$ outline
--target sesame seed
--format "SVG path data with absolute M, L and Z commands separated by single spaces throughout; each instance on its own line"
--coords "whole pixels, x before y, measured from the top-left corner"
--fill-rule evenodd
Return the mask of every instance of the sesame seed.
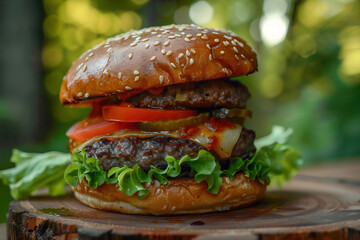
M 206 44 L 207 48 L 210 49 L 211 49 L 210 45 L 208 44 Z
M 194 41 L 196 40 L 196 37 L 194 37 L 189 40 Z
M 227 74 L 229 73 L 227 68 L 223 68 L 222 71 Z
M 230 40 L 232 39 L 232 37 L 225 35 L 224 37 Z
M 160 44 L 159 40 L 158 42 L 157 40 L 156 43 L 155 41 L 153 45 L 156 46 Z
M 189 56 L 190 56 L 190 54 L 189 50 L 186 50 L 186 55 Z
M 179 59 L 183 57 L 185 55 L 182 53 L 181 52 L 178 56 Z
M 82 92 L 80 92 L 76 95 L 79 97 L 83 96 L 82 95 Z
M 212 54 L 209 54 L 209 59 L 211 62 L 212 58 Z
M 93 56 L 95 54 L 92 52 L 90 52 L 88 56 L 89 58 Z
M 190 42 L 190 39 L 186 37 L 183 39 L 187 42 Z
M 168 46 L 170 43 L 170 41 L 166 41 L 164 44 L 164 46 Z
M 165 54 L 168 56 L 170 56 L 172 53 L 172 51 L 170 50 Z
M 122 77 L 122 72 L 119 72 L 118 74 L 118 78 L 121 79 Z
M 187 38 L 190 38 L 194 35 L 191 34 L 186 35 Z
M 206 34 L 205 34 L 200 38 L 205 40 L 209 39 L 208 38 Z
M 163 36 L 159 34 L 159 35 L 156 36 L 160 38 Z
M 194 62 L 194 59 L 192 58 L 189 60 L 191 66 Z
M 107 52 L 113 51 L 112 50 L 111 46 L 110 48 L 107 49 Z
M 135 70 L 134 73 L 135 75 L 139 75 L 139 71 Z
M 245 59 L 245 55 L 243 54 L 240 55 L 240 56 Z
M 172 210 L 173 213 L 176 209 L 176 207 L 174 205 L 171 210 Z
M 202 33 L 200 33 L 196 34 L 197 37 L 201 37 L 202 35 Z
M 151 32 L 152 35 L 153 33 L 153 35 L 158 33 L 156 32 Z
M 156 56 L 152 56 L 150 59 L 150 61 L 154 61 L 156 58 Z
M 239 52 L 237 48 L 235 47 L 233 47 L 234 50 L 237 54 Z
M 89 97 L 89 93 L 85 93 L 85 98 L 88 98 Z
M 224 54 L 224 51 L 220 51 L 221 54 Z
M 177 37 L 175 36 L 168 36 L 169 39 L 175 39 Z
M 137 42 L 134 42 L 129 45 L 132 46 L 132 47 L 137 45 Z
M 110 44 L 106 44 L 105 46 L 104 44 L 104 48 L 107 48 L 111 46 Z
M 236 54 L 235 57 L 237 60 L 240 60 L 238 56 Z
M 159 195 L 161 191 L 161 189 L 159 187 L 156 191 L 156 195 Z
M 181 35 L 179 34 L 175 34 L 176 37 L 181 37 Z
M 232 39 L 231 43 L 235 46 L 236 46 L 236 44 Z
M 83 72 L 85 72 L 87 68 L 87 65 L 84 65 Z
M 227 177 L 225 177 L 226 184 L 227 182 L 229 184 L 230 183 L 230 179 Z
M 132 60 L 133 55 L 131 52 L 128 56 L 130 60 L 131 58 Z
M 129 86 L 125 86 L 125 89 L 127 90 L 131 90 L 133 89 Z
M 170 63 L 173 68 L 176 68 L 176 65 L 174 63 Z
M 76 71 L 79 71 L 82 67 L 84 64 L 85 63 L 81 63 L 76 69 Z
M 161 51 L 162 54 L 165 54 L 166 52 L 165 48 L 164 50 L 163 48 Z
M 160 182 L 157 180 L 155 180 L 154 183 L 155 187 L 159 187 L 160 186 Z
M 226 46 L 230 45 L 229 44 L 229 42 L 227 41 L 223 41 L 223 44 Z
M 237 41 L 240 47 L 244 47 L 244 44 L 241 42 Z
M 181 35 L 185 35 L 185 32 L 181 32 Z
M 213 34 L 217 34 L 218 35 L 220 33 L 216 32 L 212 32 Z
M 139 81 L 139 76 L 135 76 L 134 80 L 135 82 Z
M 191 48 L 190 50 L 194 55 L 196 52 L 194 48 Z
M 160 75 L 159 78 L 160 84 L 162 84 L 164 80 L 164 76 Z
M 215 42 L 219 42 L 219 39 L 214 39 Z

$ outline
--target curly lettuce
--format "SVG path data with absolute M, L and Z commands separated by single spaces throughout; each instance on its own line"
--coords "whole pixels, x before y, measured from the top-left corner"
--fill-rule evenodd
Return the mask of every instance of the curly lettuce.
M 178 177 L 184 164 L 190 167 L 192 175 L 197 183 L 205 181 L 209 193 L 217 194 L 222 183 L 222 176 L 226 176 L 232 179 L 237 172 L 242 172 L 252 180 L 258 179 L 263 184 L 276 183 L 281 186 L 285 181 L 289 181 L 297 172 L 302 163 L 301 152 L 285 144 L 292 130 L 276 126 L 270 135 L 254 141 L 258 151 L 247 159 L 237 158 L 230 159 L 229 169 L 222 170 L 219 163 L 209 151 L 201 150 L 194 159 L 187 155 L 178 160 L 171 156 L 166 156 L 167 169 L 159 169 L 152 166 L 146 174 L 139 165 L 119 167 L 113 167 L 107 172 L 102 169 L 97 158 L 87 158 L 84 150 L 74 151 L 71 155 L 57 152 L 39 153 L 26 153 L 14 149 L 11 161 L 17 165 L 13 168 L 0 171 L 0 178 L 10 187 L 12 196 L 16 199 L 26 199 L 38 189 L 47 187 L 51 196 L 63 195 L 65 182 L 75 188 L 80 180 L 86 179 L 90 187 L 95 188 L 105 183 L 117 184 L 120 191 L 129 196 L 136 195 L 141 199 L 148 195 L 148 190 L 144 187 L 144 183 L 150 183 L 156 180 L 165 185 L 169 179 Z

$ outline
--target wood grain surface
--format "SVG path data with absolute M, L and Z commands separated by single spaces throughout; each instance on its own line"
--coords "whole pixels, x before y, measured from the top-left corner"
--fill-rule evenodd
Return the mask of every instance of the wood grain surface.
M 38 198 L 22 201 L 14 201 L 9 205 L 8 222 L 8 231 L 10 239 L 155 239 L 296 239 L 316 239 L 320 238 L 333 239 L 360 239 L 360 160 L 348 162 L 314 166 L 303 170 L 293 181 L 280 190 L 276 189 L 269 190 L 261 202 L 248 208 L 226 212 L 198 215 L 166 216 L 161 217 L 151 216 L 127 215 L 100 211 L 84 206 L 70 195 L 60 198 Z

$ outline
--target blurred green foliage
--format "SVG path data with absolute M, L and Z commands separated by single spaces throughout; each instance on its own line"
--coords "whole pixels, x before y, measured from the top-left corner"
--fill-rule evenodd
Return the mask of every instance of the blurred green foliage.
M 130 0 L 124 1 L 102 0 L 43 0 L 45 16 L 43 23 L 44 43 L 42 51 L 42 60 L 45 71 L 44 82 L 53 126 L 46 142 L 19 146 L 21 150 L 40 151 L 52 150 L 67 151 L 67 139 L 64 134 L 69 126 L 87 115 L 90 110 L 84 109 L 64 107 L 59 103 L 58 94 L 63 77 L 72 63 L 85 51 L 113 35 L 151 25 L 194 23 L 210 27 L 230 29 L 248 41 L 258 52 L 259 72 L 238 78 L 248 86 L 252 94 L 249 107 L 253 112 L 254 118 L 247 122 L 248 127 L 255 129 L 259 137 L 268 134 L 273 123 L 294 128 L 292 144 L 302 150 L 306 163 L 360 156 L 360 1 L 352 0 L 214 0 L 201 1 L 183 0 Z M 7 119 L 5 104 L 0 100 L 0 121 L 12 121 Z M 1 193 L 9 197 L 7 192 L 0 186 Z M 9 163 L 1 163 L 0 168 L 8 167 Z M 12 150 L 8 149 L 3 156 L 8 156 Z M 2 216 L 6 209 L 0 215 L 0 221 L 5 220 Z M 7 201 L 11 198 L 7 197 L 1 201 Z

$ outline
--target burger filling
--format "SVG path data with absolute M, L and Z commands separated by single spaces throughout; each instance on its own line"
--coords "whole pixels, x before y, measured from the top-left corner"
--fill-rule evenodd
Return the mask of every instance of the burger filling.
M 72 165 L 69 166 L 65 174 L 68 183 L 74 186 L 85 177 L 90 186 L 95 188 L 106 182 L 118 184 L 121 191 L 129 195 L 137 193 L 140 198 L 146 196 L 146 190 L 141 183 L 150 182 L 156 179 L 165 185 L 168 178 L 193 177 L 197 182 L 206 181 L 208 185 L 208 192 L 216 194 L 220 188 L 222 174 L 232 178 L 236 172 L 243 171 L 253 179 L 257 178 L 263 183 L 267 182 L 267 173 L 270 167 L 267 162 L 260 164 L 258 160 L 254 160 L 255 149 L 254 144 L 255 135 L 254 131 L 243 128 L 244 119 L 251 117 L 251 111 L 246 109 L 246 102 L 250 95 L 246 87 L 239 83 L 227 79 L 179 84 L 145 91 L 140 90 L 109 98 L 96 105 L 88 118 L 73 126 L 67 134 L 70 138 L 69 148 L 73 151 Z
M 159 92 L 155 94 L 147 91 L 131 97 L 127 101 L 133 104 L 137 107 L 146 108 L 179 109 L 188 109 L 209 108 L 211 109 L 224 107 L 229 108 L 246 108 L 246 101 L 251 97 L 246 87 L 240 83 L 228 80 L 211 80 L 213 81 L 194 82 L 182 84 L 172 85 L 159 90 Z
M 161 169 L 165 169 L 167 167 L 166 156 L 172 156 L 180 160 L 183 156 L 188 155 L 193 158 L 196 157 L 200 150 L 206 150 L 204 147 L 186 139 L 179 139 L 162 136 L 157 136 L 150 138 L 145 138 L 131 137 L 115 139 L 111 140 L 103 138 L 99 141 L 89 143 L 84 148 L 85 151 L 88 158 L 94 157 L 100 161 L 100 165 L 105 171 L 109 171 L 112 167 L 123 167 L 125 166 L 132 167 L 137 163 L 144 171 L 148 172 L 151 166 Z M 241 135 L 232 151 L 231 157 L 238 157 L 247 158 L 248 154 L 256 152 L 253 143 L 256 134 L 251 130 L 243 129 Z M 223 167 L 224 165 L 225 169 L 228 165 L 229 158 L 220 158 L 215 152 L 210 151 Z

